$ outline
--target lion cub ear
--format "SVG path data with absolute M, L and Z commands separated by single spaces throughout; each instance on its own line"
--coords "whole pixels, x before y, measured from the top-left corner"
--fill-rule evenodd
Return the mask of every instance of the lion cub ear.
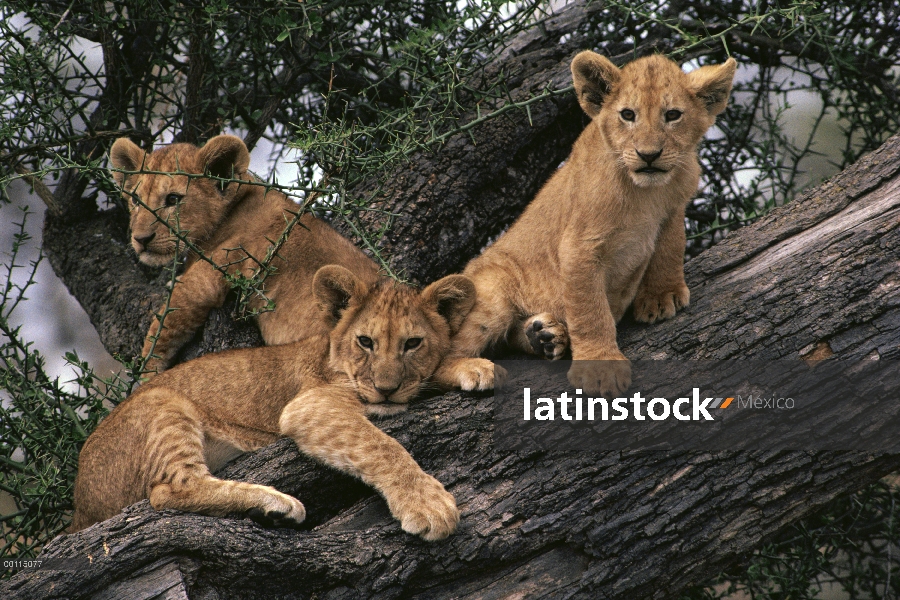
M 327 265 L 320 268 L 316 273 L 313 280 L 313 292 L 318 301 L 320 309 L 327 315 L 331 326 L 335 325 L 340 319 L 344 310 L 349 306 L 351 300 L 360 298 L 368 292 L 365 284 L 349 270 L 339 265 Z
M 690 84 L 695 95 L 704 103 L 709 114 L 715 116 L 721 113 L 725 109 L 732 87 L 737 64 L 734 58 L 729 58 L 726 62 L 720 65 L 713 65 L 705 66 L 688 73 Z
M 582 51 L 572 60 L 571 67 L 575 91 L 579 102 L 583 110 L 592 118 L 598 114 L 604 100 L 620 77 L 620 71 L 613 63 L 603 56 L 591 51 Z
M 230 135 L 219 135 L 209 140 L 198 152 L 198 160 L 204 167 L 204 172 L 216 177 L 225 178 L 231 178 L 243 174 L 249 167 L 250 158 L 248 149 L 240 138 Z
M 146 153 L 129 139 L 125 137 L 116 140 L 109 151 L 110 162 L 113 168 L 128 171 L 139 171 L 144 164 L 146 157 Z M 114 179 L 119 187 L 123 187 L 126 174 L 119 172 L 112 172 Z
M 476 298 L 476 289 L 474 284 L 468 277 L 461 275 L 449 275 L 431 284 L 424 289 L 421 294 L 423 301 L 445 319 L 449 325 L 451 335 L 457 332 L 474 305 Z

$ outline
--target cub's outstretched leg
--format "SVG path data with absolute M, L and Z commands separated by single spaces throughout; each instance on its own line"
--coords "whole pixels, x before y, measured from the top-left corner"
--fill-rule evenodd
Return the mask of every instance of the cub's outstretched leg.
M 299 501 L 268 486 L 218 479 L 210 474 L 204 456 L 204 434 L 200 417 L 191 401 L 169 390 L 148 390 L 148 402 L 160 401 L 154 420 L 149 424 L 148 443 L 145 467 L 151 505 L 156 509 L 174 509 L 216 516 L 232 514 L 244 514 L 267 523 L 279 525 L 299 525 L 305 518 L 305 509 Z M 252 450 L 256 448 L 246 447 L 240 450 Z
M 147 496 L 155 509 L 174 509 L 216 516 L 244 514 L 268 524 L 295 526 L 305 520 L 305 509 L 297 499 L 267 486 L 218 479 L 211 475 L 205 461 L 203 420 L 193 404 L 185 397 L 164 388 L 156 388 L 137 394 L 119 407 L 117 419 L 103 421 L 96 432 L 101 431 L 105 426 L 126 430 L 117 435 L 114 431 L 92 436 L 81 452 L 75 492 L 76 518 L 72 530 L 78 530 L 94 522 L 104 520 L 118 513 L 122 508 Z M 120 461 L 110 460 L 111 456 L 127 456 L 136 462 L 135 468 L 123 474 Z M 132 485 L 121 486 L 117 481 L 126 476 L 140 478 Z M 130 413 L 155 414 L 149 423 Z M 104 482 L 117 482 L 105 489 Z M 244 452 L 255 447 L 240 447 Z
M 176 354 L 193 336 L 206 320 L 211 310 L 222 306 L 230 289 L 229 283 L 220 270 L 205 260 L 199 260 L 180 276 L 173 289 L 168 304 L 170 312 L 166 315 L 161 328 L 158 316 L 153 318 L 142 349 L 142 357 L 150 357 L 145 364 L 145 380 L 148 380 L 169 367 Z M 233 250 L 240 245 L 239 240 L 225 241 L 225 248 L 212 252 L 209 257 L 214 264 L 227 269 L 228 273 L 252 277 L 255 263 L 249 259 L 243 250 Z
M 459 520 L 459 513 L 454 499 L 435 478 L 424 472 L 404 448 L 395 440 L 376 427 L 366 418 L 364 405 L 359 401 L 355 392 L 347 386 L 333 385 L 302 393 L 289 403 L 282 412 L 280 420 L 281 433 L 294 439 L 301 451 L 331 466 L 358 477 L 379 491 L 385 499 L 393 516 L 400 521 L 403 530 L 431 541 L 445 538 L 454 531 Z
M 171 312 L 166 314 L 161 327 L 158 315 L 153 318 L 142 349 L 142 357 L 149 357 L 145 365 L 146 379 L 151 378 L 168 367 L 179 349 L 192 338 L 195 332 L 202 326 L 211 310 L 222 306 L 229 289 L 227 281 L 218 270 L 204 260 L 185 272 L 174 286 L 168 305 Z M 225 259 L 224 253 L 216 253 L 210 258 L 217 264 L 224 264 Z
M 689 306 L 690 292 L 684 280 L 684 255 L 686 240 L 684 225 L 684 208 L 680 207 L 662 227 L 656 247 L 641 281 L 633 303 L 635 320 L 651 323 L 673 317 L 679 309 Z

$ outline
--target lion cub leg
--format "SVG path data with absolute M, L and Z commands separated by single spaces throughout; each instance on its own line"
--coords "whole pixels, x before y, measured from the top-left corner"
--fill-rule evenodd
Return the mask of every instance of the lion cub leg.
M 281 433 L 294 439 L 301 451 L 333 467 L 358 477 L 381 493 L 387 502 L 391 514 L 400 521 L 402 529 L 430 541 L 443 539 L 455 531 L 459 518 L 459 512 L 454 499 L 435 478 L 424 472 L 404 448 L 395 440 L 373 425 L 365 416 L 365 410 L 352 389 L 337 385 L 313 389 L 298 396 L 285 407 L 280 418 Z
M 633 304 L 634 315 L 636 320 L 649 323 L 673 317 L 679 309 L 689 306 L 690 292 L 685 283 L 683 270 L 686 239 L 684 227 L 684 209 L 682 208 L 663 225 L 656 247 L 638 288 Z
M 520 327 L 514 327 L 509 337 L 509 344 L 514 348 L 528 353 L 537 355 L 549 360 L 559 360 L 569 348 L 569 336 L 566 324 L 556 319 L 549 313 L 540 313 L 527 318 Z
M 159 405 L 148 432 L 148 463 L 144 465 L 147 476 L 150 503 L 156 510 L 173 509 L 215 516 L 243 514 L 269 525 L 284 526 L 296 526 L 305 520 L 305 508 L 298 500 L 267 486 L 224 480 L 212 476 L 204 459 L 204 429 L 196 410 L 188 399 L 168 390 L 160 389 L 147 392 L 158 397 L 146 399 Z
M 491 345 L 507 337 L 517 324 L 521 327 L 521 323 L 517 319 L 517 312 L 497 282 L 502 275 L 490 271 L 468 276 L 476 283 L 477 296 L 476 303 L 452 338 L 450 351 L 441 363 L 431 379 L 439 384 L 448 387 L 458 387 L 466 391 L 493 389 L 505 378 L 506 371 L 487 359 L 479 358 Z M 526 340 L 522 349 L 532 353 L 530 344 Z
M 168 367 L 180 348 L 193 337 L 194 333 L 202 326 L 211 310 L 223 304 L 228 291 L 228 285 L 223 276 L 208 263 L 204 261 L 192 265 L 174 286 L 169 302 L 170 313 L 166 314 L 161 326 L 159 316 L 154 316 L 142 349 L 142 357 L 149 357 L 145 365 L 145 371 L 150 377 Z M 214 255 L 213 260 L 222 258 Z

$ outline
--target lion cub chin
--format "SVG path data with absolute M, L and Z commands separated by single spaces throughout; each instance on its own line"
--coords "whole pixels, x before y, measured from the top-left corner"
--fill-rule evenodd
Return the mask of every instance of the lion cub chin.
M 503 341 L 520 350 L 557 360 L 570 344 L 574 362 L 569 372 L 570 383 L 588 393 L 616 394 L 625 390 L 631 382 L 630 363 L 616 345 L 616 325 L 631 304 L 637 320 L 649 323 L 674 316 L 677 310 L 688 305 L 690 295 L 683 276 L 685 206 L 698 187 L 700 172 L 696 149 L 703 135 L 726 107 L 736 66 L 733 58 L 718 66 L 706 66 L 686 74 L 669 59 L 658 55 L 641 58 L 620 69 L 600 55 L 587 51 L 577 54 L 571 65 L 575 90 L 581 107 L 592 120 L 574 145 L 570 156 L 506 233 L 463 271 L 477 285 L 477 302 L 453 340 L 453 348 L 434 377 L 442 384 L 470 389 L 487 389 L 495 385 L 495 367 L 490 361 L 478 358 L 490 345 Z
M 441 362 L 453 334 L 474 303 L 475 286 L 464 275 L 447 276 L 419 292 L 388 279 L 369 284 L 339 265 L 321 267 L 311 284 L 329 334 L 286 345 L 228 351 L 205 356 L 180 365 L 154 378 L 112 411 L 87 440 L 81 452 L 75 488 L 75 514 L 70 531 L 77 531 L 114 515 L 130 504 L 148 497 L 154 509 L 176 509 L 216 516 L 245 515 L 267 524 L 294 526 L 305 520 L 305 509 L 297 499 L 267 486 L 217 479 L 211 472 L 236 455 L 266 446 L 284 435 L 292 438 L 303 452 L 331 466 L 358 477 L 380 492 L 405 531 L 435 541 L 453 533 L 460 517 L 454 499 L 437 480 L 424 472 L 402 446 L 368 421 L 366 412 L 384 413 L 404 408 Z

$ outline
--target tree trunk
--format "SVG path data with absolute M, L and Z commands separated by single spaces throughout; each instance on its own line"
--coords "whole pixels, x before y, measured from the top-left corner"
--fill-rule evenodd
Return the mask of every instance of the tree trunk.
M 731 565 L 764 539 L 827 502 L 900 468 L 900 454 L 836 452 L 628 453 L 508 452 L 494 448 L 493 397 L 453 393 L 420 401 L 408 413 L 378 421 L 409 450 L 425 470 L 435 475 L 457 499 L 463 513 L 458 531 L 445 542 L 429 544 L 402 532 L 379 498 L 358 482 L 311 462 L 288 439 L 227 465 L 222 476 L 273 485 L 300 498 L 308 506 L 312 531 L 267 530 L 249 521 L 152 510 L 145 500 L 104 523 L 52 542 L 44 549 L 44 559 L 92 560 L 88 567 L 20 573 L 2 586 L 7 598 L 100 598 L 445 597 L 567 596 L 585 598 L 667 598 Z M 693 305 L 668 322 L 648 326 L 623 323 L 619 336 L 623 352 L 632 359 L 687 358 L 900 357 L 900 136 L 894 136 L 884 146 L 820 187 L 736 233 L 687 264 Z

